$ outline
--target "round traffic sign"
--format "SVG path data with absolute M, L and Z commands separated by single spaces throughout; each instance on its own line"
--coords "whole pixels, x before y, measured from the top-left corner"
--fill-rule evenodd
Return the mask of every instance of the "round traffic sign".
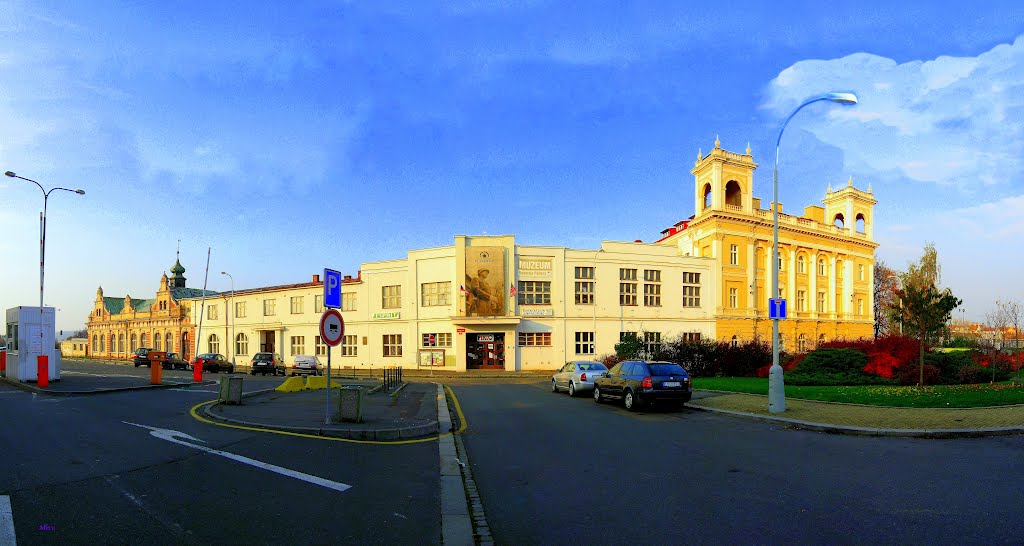
M 320 332 L 322 341 L 330 346 L 336 346 L 340 344 L 344 334 L 344 321 L 340 313 L 335 309 L 328 309 L 323 314 L 320 323 Z

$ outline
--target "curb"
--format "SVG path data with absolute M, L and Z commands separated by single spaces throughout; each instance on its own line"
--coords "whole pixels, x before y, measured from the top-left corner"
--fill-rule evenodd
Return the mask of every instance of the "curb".
M 184 383 L 177 383 L 114 388 L 107 388 L 84 391 L 64 391 L 50 390 L 33 386 L 29 384 L 18 381 L 14 381 L 7 378 L 0 378 L 0 382 L 7 384 L 19 389 L 38 394 L 43 394 L 55 396 L 73 396 L 103 394 L 153 389 L 184 388 L 195 386 L 202 386 L 217 385 L 216 381 L 205 380 L 199 383 L 192 382 Z
M 717 413 L 769 423 L 780 423 L 790 425 L 794 428 L 836 434 L 882 437 L 905 437 L 939 439 L 996 436 L 1024 434 L 1024 427 L 1002 427 L 979 429 L 880 429 L 818 423 L 794 419 L 775 417 L 736 411 L 690 405 L 686 405 L 687 408 L 706 412 Z

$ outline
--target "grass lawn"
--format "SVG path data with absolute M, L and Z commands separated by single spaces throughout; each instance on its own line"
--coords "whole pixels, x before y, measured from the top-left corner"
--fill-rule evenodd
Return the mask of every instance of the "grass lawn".
M 958 407 L 962 408 L 1020 404 L 1024 404 L 1024 382 L 1003 382 L 994 384 L 950 385 L 928 386 L 921 388 L 914 386 L 785 386 L 785 393 L 788 398 L 899 407 Z M 731 377 L 693 378 L 694 389 L 715 390 L 768 395 L 768 378 Z

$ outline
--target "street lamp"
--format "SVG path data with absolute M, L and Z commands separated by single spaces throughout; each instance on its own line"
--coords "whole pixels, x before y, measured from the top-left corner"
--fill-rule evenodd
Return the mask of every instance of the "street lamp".
M 84 195 L 85 191 L 81 189 L 72 189 L 60 187 L 54 187 L 49 190 L 45 190 L 41 184 L 34 180 L 20 176 L 11 171 L 6 171 L 5 175 L 12 178 L 16 178 L 28 181 L 37 185 L 43 194 L 44 198 L 44 209 L 41 215 L 40 257 L 40 337 L 42 342 L 43 334 L 44 283 L 45 258 L 46 213 L 49 194 L 55 190 L 67 191 L 80 195 Z
M 229 273 L 222 271 L 221 274 L 228 276 L 231 282 L 231 297 L 229 301 L 229 307 L 226 311 L 226 314 L 230 323 L 230 315 L 232 311 L 234 291 L 233 277 Z M 232 368 L 235 364 L 235 354 L 237 350 L 234 330 L 234 323 L 231 321 L 231 341 L 230 341 L 232 349 Z
M 855 94 L 847 92 L 834 92 L 809 99 L 798 106 L 789 116 L 782 125 L 777 139 L 775 165 L 773 176 L 773 257 L 772 297 L 779 300 L 779 255 L 778 216 L 779 212 L 778 197 L 778 168 L 780 143 L 785 128 L 798 111 L 810 104 L 820 101 L 828 101 L 851 105 L 857 103 L 857 98 Z M 769 374 L 769 413 L 781 413 L 785 411 L 785 403 L 783 371 L 779 361 L 779 318 L 776 313 L 772 321 L 772 364 Z

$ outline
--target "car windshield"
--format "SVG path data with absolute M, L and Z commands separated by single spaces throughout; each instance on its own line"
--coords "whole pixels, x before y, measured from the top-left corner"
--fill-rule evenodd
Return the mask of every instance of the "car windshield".
M 594 362 L 582 362 L 578 364 L 579 369 L 583 371 L 606 371 L 607 369 L 603 364 Z
M 271 354 L 265 353 L 261 353 L 256 355 L 255 354 L 254 360 L 262 361 L 267 360 L 271 360 L 272 358 Z
M 654 376 L 686 375 L 685 370 L 680 365 L 672 363 L 650 363 L 649 366 L 651 373 Z
M 207 359 L 212 359 L 217 355 L 213 354 L 202 354 L 198 356 L 200 357 L 198 358 Z

